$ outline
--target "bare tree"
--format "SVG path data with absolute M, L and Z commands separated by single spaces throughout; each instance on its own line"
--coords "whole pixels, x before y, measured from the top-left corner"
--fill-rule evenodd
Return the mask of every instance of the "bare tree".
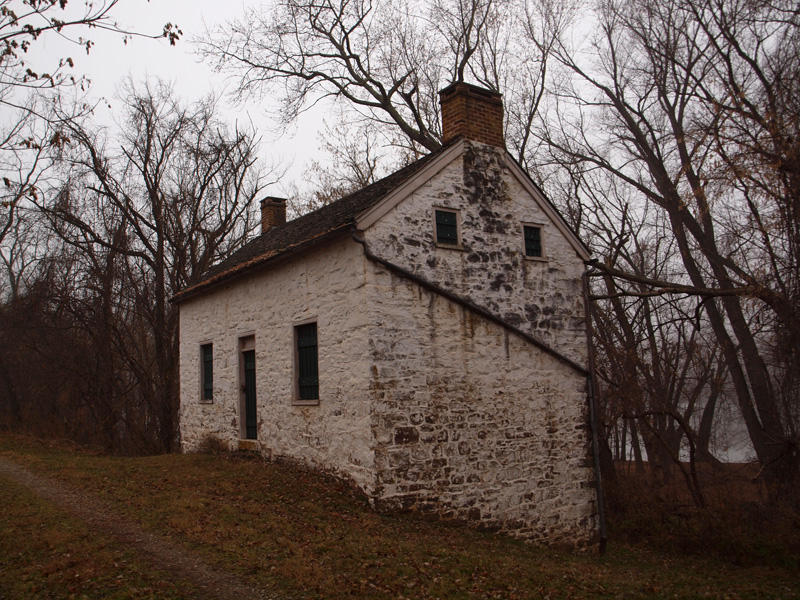
M 177 310 L 171 305 L 169 296 L 198 278 L 212 263 L 238 249 L 255 226 L 254 203 L 264 184 L 256 160 L 257 144 L 251 133 L 226 128 L 215 116 L 215 101 L 209 98 L 186 108 L 173 98 L 172 90 L 162 82 L 127 91 L 126 116 L 118 140 L 109 140 L 74 121 L 67 121 L 61 133 L 67 141 L 60 156 L 67 183 L 37 203 L 66 247 L 75 249 L 82 284 L 75 293 L 81 295 L 79 319 L 95 354 L 98 389 L 94 390 L 95 409 L 105 402 L 98 425 L 109 431 L 108 445 L 121 446 L 120 434 L 139 451 L 168 450 L 174 448 L 177 432 Z
M 397 153 L 396 148 L 396 136 L 387 139 L 387 131 L 371 122 L 358 119 L 354 122 L 350 121 L 346 113 L 340 113 L 334 125 L 326 124 L 319 136 L 322 149 L 325 153 L 325 159 L 312 161 L 305 173 L 305 185 L 296 187 L 289 199 L 289 208 L 292 213 L 299 215 L 320 207 L 368 185 L 392 171 L 401 168 L 417 158 L 415 153 Z
M 390 135 L 403 153 L 436 150 L 440 145 L 438 91 L 455 81 L 472 81 L 504 92 L 508 111 L 509 146 L 523 164 L 529 153 L 528 127 L 541 98 L 546 71 L 543 53 L 550 50 L 547 42 L 538 47 L 524 41 L 520 3 L 513 0 L 438 0 L 430 5 L 423 3 L 396 3 L 378 0 L 348 0 L 344 2 L 283 0 L 272 9 L 248 9 L 244 16 L 210 33 L 200 43 L 201 55 L 216 62 L 218 68 L 236 76 L 238 96 L 268 95 L 281 97 L 281 117 L 291 123 L 303 109 L 325 99 L 344 100 L 344 106 L 355 115 L 401 135 Z
M 798 12 L 792 3 L 756 3 L 722 0 L 669 1 L 664 3 L 610 0 L 599 5 L 597 30 L 589 48 L 573 48 L 562 42 L 552 52 L 566 75 L 553 91 L 561 109 L 542 122 L 539 134 L 550 150 L 552 160 L 568 170 L 576 191 L 601 184 L 625 189 L 638 199 L 639 210 L 658 210 L 675 245 L 675 264 L 682 268 L 677 280 L 638 275 L 615 264 L 598 265 L 606 274 L 645 284 L 652 294 L 691 293 L 703 299 L 698 308 L 712 330 L 765 476 L 774 484 L 795 482 L 800 474 L 798 439 L 797 346 L 780 340 L 798 339 L 797 251 L 793 241 L 798 225 L 793 212 L 798 204 L 798 113 L 792 110 L 798 94 Z M 769 319 L 770 327 L 757 324 Z
M 55 57 L 45 71 L 34 71 L 26 58 L 32 47 L 42 38 L 55 36 L 74 43 L 79 49 L 88 53 L 93 45 L 93 41 L 86 36 L 91 29 L 108 30 L 124 36 L 164 37 L 174 44 L 182 33 L 176 25 L 167 22 L 159 34 L 150 34 L 126 30 L 113 20 L 113 10 L 120 0 L 88 1 L 69 3 L 65 0 L 0 0 L 0 43 L 2 47 L 0 54 L 0 105 L 31 111 L 31 107 L 16 103 L 20 98 L 13 91 L 51 89 L 68 84 L 76 84 L 80 78 L 74 74 L 75 61 L 71 56 Z
M 0 105 L 3 115 L 0 132 L 0 251 L 8 271 L 8 247 L 2 243 L 11 230 L 19 231 L 18 216 L 28 200 L 36 200 L 45 185 L 46 174 L 52 166 L 51 151 L 63 142 L 58 131 L 59 124 L 66 118 L 79 118 L 91 109 L 83 101 L 66 100 L 66 91 L 84 91 L 89 82 L 75 68 L 81 54 L 90 52 L 93 42 L 88 36 L 91 31 L 104 30 L 119 34 L 124 39 L 134 36 L 153 38 L 167 38 L 173 45 L 182 33 L 177 26 L 167 22 L 157 34 L 128 31 L 113 20 L 113 11 L 119 0 L 67 2 L 63 0 L 0 0 Z M 42 40 L 54 38 L 66 42 L 78 51 L 77 55 L 54 55 L 35 51 Z M 12 242 L 16 262 L 22 255 L 22 238 L 18 236 Z
M 641 473 L 643 456 L 647 457 L 652 475 L 659 474 L 665 484 L 676 471 L 682 474 L 695 503 L 702 507 L 705 503 L 696 468 L 697 461 L 716 461 L 710 451 L 711 430 L 725 374 L 716 345 L 705 332 L 708 324 L 698 317 L 698 300 L 691 294 L 663 294 L 645 281 L 675 279 L 674 242 L 664 234 L 668 226 L 660 213 L 635 215 L 624 202 L 614 210 L 614 195 L 607 192 L 602 205 L 586 227 L 603 264 L 637 275 L 639 282 L 611 276 L 603 267 L 589 273 L 596 279 L 591 313 L 595 344 L 597 349 L 596 374 L 600 379 L 605 421 L 614 444 L 614 457 L 625 461 L 630 450 Z

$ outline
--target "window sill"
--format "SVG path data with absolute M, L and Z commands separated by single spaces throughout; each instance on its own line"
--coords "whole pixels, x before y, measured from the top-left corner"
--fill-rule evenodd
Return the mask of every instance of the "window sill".
M 291 404 L 294 406 L 319 406 L 319 399 L 294 399 Z
M 524 255 L 525 260 L 536 262 L 549 262 L 549 258 L 546 256 L 537 257 L 535 256 L 530 256 Z
M 465 252 L 468 250 L 464 246 L 460 244 L 456 245 L 446 244 L 435 242 L 435 246 L 438 248 Z
M 214 404 L 213 403 L 213 397 L 212 399 L 208 399 L 202 398 L 199 400 L 199 404 L 208 405 Z

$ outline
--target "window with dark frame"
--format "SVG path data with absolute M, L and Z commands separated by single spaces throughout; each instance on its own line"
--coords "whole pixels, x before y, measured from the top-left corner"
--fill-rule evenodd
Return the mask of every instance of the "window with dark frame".
M 213 401 L 213 344 L 201 344 L 201 360 L 202 400 L 208 402 Z
M 318 363 L 317 336 L 317 323 L 312 323 L 295 326 L 295 332 L 297 351 L 297 374 L 298 400 L 318 400 L 319 396 Z
M 542 227 L 525 225 L 523 226 L 524 232 L 525 256 L 530 257 L 540 258 L 543 256 L 542 251 L 541 228 Z
M 456 211 L 437 209 L 435 210 L 436 242 L 439 244 L 456 246 L 459 244 L 458 233 L 458 215 Z

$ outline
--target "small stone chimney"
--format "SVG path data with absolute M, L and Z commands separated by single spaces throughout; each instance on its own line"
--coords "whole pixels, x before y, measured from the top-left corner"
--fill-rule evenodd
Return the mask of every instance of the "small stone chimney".
M 452 84 L 439 92 L 442 115 L 443 144 L 460 135 L 471 140 L 498 147 L 505 148 L 503 129 L 503 113 L 502 94 L 462 82 Z
M 286 223 L 286 198 L 266 197 L 260 201 L 261 215 L 261 234 L 265 233 L 274 227 Z

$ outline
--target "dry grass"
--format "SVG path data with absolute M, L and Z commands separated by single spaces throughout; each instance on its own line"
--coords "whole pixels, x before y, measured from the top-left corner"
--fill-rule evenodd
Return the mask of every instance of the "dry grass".
M 639 598 L 782 598 L 800 596 L 800 578 L 795 570 L 762 564 L 741 567 L 712 558 L 656 551 L 644 546 L 612 542 L 603 558 L 591 553 L 574 554 L 540 547 L 446 523 L 430 521 L 415 515 L 378 516 L 346 486 L 295 467 L 229 455 L 177 455 L 131 458 L 100 456 L 27 439 L 0 436 L 0 454 L 33 470 L 59 478 L 103 498 L 120 513 L 168 536 L 203 556 L 209 562 L 260 585 L 289 595 L 313 598 Z
M 618 538 L 666 551 L 714 557 L 737 566 L 777 565 L 800 572 L 800 513 L 787 502 L 769 501 L 762 481 L 757 478 L 758 468 L 755 464 L 698 465 L 698 473 L 707 507 L 700 509 L 695 506 L 680 475 L 676 474 L 666 480 L 659 473 L 638 472 L 629 464 L 617 465 L 618 482 L 609 486 L 610 534 Z
M 118 547 L 101 533 L 89 531 L 86 525 L 36 497 L 29 490 L 4 479 L 0 485 L 0 504 L 3 508 L 2 524 L 0 524 L 0 596 L 3 600 L 44 598 L 151 599 L 170 599 L 193 598 L 192 590 L 180 589 L 173 583 L 170 574 L 156 571 L 143 565 L 132 552 Z

